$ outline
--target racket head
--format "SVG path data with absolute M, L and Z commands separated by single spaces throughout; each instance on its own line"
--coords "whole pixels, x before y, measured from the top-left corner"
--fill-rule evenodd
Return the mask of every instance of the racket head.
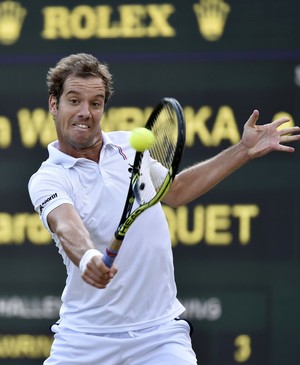
M 161 201 L 167 192 L 179 168 L 180 162 L 183 154 L 185 142 L 185 123 L 182 109 L 178 101 L 173 98 L 162 98 L 149 117 L 145 127 L 151 131 L 155 137 L 153 145 L 143 155 L 140 162 L 140 167 L 139 182 L 134 187 L 135 197 L 138 201 L 140 205 L 147 204 L 154 204 L 159 201 Z M 150 169 L 151 183 L 143 181 L 143 172 L 144 169 Z
M 149 150 L 151 157 L 162 163 L 165 167 L 169 169 L 173 180 L 178 170 L 184 150 L 186 134 L 184 116 L 182 108 L 179 102 L 173 98 L 168 97 L 161 99 L 159 103 L 153 111 L 150 116 L 145 127 L 150 130 L 151 130 L 155 137 L 155 141 Z

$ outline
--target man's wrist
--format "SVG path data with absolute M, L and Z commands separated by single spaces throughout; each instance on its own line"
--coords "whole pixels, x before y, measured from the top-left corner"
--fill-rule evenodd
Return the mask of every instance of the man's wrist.
M 101 256 L 102 258 L 102 254 L 99 250 L 95 249 L 88 249 L 84 254 L 81 259 L 79 264 L 79 268 L 82 274 L 85 272 L 88 262 L 95 256 Z

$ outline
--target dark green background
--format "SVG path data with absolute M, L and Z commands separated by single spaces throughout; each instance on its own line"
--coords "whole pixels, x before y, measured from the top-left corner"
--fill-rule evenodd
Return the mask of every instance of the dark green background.
M 42 9 L 47 6 L 64 6 L 71 10 L 82 4 L 92 6 L 106 5 L 113 7 L 117 18 L 117 6 L 125 3 L 118 1 L 71 1 L 20 1 L 27 11 L 20 38 L 12 45 L 0 45 L 0 117 L 5 116 L 12 122 L 13 143 L 7 148 L 1 148 L 0 211 L 14 214 L 33 211 L 27 192 L 27 183 L 30 176 L 47 156 L 46 149 L 38 143 L 34 148 L 25 148 L 20 141 L 17 112 L 22 108 L 47 110 L 46 71 L 62 57 L 74 52 L 90 52 L 109 63 L 115 81 L 115 94 L 108 106 L 114 108 L 133 106 L 141 108 L 152 106 L 163 96 L 175 96 L 184 107 L 190 106 L 197 110 L 206 104 L 213 108 L 214 113 L 208 125 L 212 126 L 219 107 L 226 105 L 233 109 L 241 134 L 244 123 L 254 108 L 260 110 L 260 122 L 270 121 L 279 110 L 289 113 L 297 125 L 300 118 L 299 98 L 300 91 L 295 79 L 295 69 L 300 63 L 300 3 L 296 0 L 283 1 L 275 0 L 227 0 L 231 8 L 222 37 L 213 43 L 201 37 L 193 8 L 196 1 L 153 1 L 152 4 L 172 3 L 176 10 L 168 20 L 177 33 L 174 38 L 129 38 L 107 39 L 91 38 L 86 40 L 70 39 L 43 40 L 41 36 L 43 25 Z M 178 294 L 184 303 L 205 303 L 212 298 L 218 298 L 223 310 L 218 320 L 208 320 L 192 306 L 188 308 L 188 316 L 195 326 L 193 341 L 200 365 L 236 365 L 233 355 L 236 350 L 233 339 L 242 334 L 250 335 L 252 352 L 248 360 L 241 364 L 262 365 L 298 365 L 300 361 L 300 342 L 299 187 L 300 146 L 294 145 L 297 149 L 294 154 L 273 153 L 244 167 L 202 198 L 189 206 L 190 213 L 196 205 L 227 204 L 257 204 L 261 210 L 260 217 L 253 222 L 250 244 L 242 247 L 236 240 L 228 247 L 209 246 L 204 241 L 192 247 L 179 243 L 174 249 Z M 65 280 L 64 267 L 54 245 L 34 245 L 26 239 L 22 244 L 0 245 L 0 336 L 22 334 L 49 335 L 48 327 L 56 318 L 22 318 L 17 315 L 9 317 L 3 314 L 1 300 L 17 296 L 29 300 L 52 296 L 59 297 Z M 213 155 L 229 145 L 226 141 L 217 147 L 205 147 L 197 139 L 194 145 L 185 149 L 182 168 Z M 0 364 L 42 364 L 42 359 L 12 358 L 1 356 L 1 341 L 0 337 Z M 126 0 L 125 4 L 137 4 Z

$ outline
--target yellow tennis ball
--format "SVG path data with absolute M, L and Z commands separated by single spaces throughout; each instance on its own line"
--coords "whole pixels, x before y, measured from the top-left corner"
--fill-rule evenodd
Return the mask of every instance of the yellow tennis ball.
M 130 145 L 137 151 L 142 152 L 148 149 L 150 149 L 153 144 L 155 140 L 155 138 L 154 134 L 150 130 L 146 128 L 140 127 L 141 128 L 137 128 L 133 129 L 129 138 Z

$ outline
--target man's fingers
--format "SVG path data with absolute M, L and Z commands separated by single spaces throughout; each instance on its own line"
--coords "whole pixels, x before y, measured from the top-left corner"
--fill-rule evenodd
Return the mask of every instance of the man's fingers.
M 98 259 L 99 258 L 90 260 L 82 277 L 87 283 L 98 288 L 105 288 L 118 271 L 116 267 L 113 265 L 111 269 L 107 268 L 103 262 L 102 259 L 98 260 Z
M 97 275 L 92 271 L 87 268 L 82 277 L 87 283 L 98 288 L 105 288 L 107 285 L 111 280 L 112 279 L 109 274 L 102 274 L 98 272 L 98 275 Z
M 283 138 L 285 136 L 289 137 L 293 137 L 292 140 L 298 140 L 299 138 L 299 134 L 294 134 L 296 133 L 300 133 L 300 128 L 297 126 L 288 128 L 280 129 L 279 131 L 279 135 Z
M 112 278 L 117 274 L 118 270 L 116 266 L 115 265 L 111 265 L 113 266 L 110 268 L 109 274 L 110 278 Z
M 110 279 L 105 281 L 94 280 L 86 274 L 83 274 L 82 279 L 88 284 L 96 288 L 102 289 L 106 288 L 107 285 L 110 281 Z
M 245 126 L 249 127 L 253 127 L 255 126 L 257 121 L 259 117 L 259 112 L 258 110 L 254 110 L 253 112 L 246 123 L 245 122 Z
M 289 122 L 290 119 L 286 117 L 283 117 L 279 119 L 272 122 L 272 123 L 275 127 L 276 128 L 277 128 L 283 124 Z

